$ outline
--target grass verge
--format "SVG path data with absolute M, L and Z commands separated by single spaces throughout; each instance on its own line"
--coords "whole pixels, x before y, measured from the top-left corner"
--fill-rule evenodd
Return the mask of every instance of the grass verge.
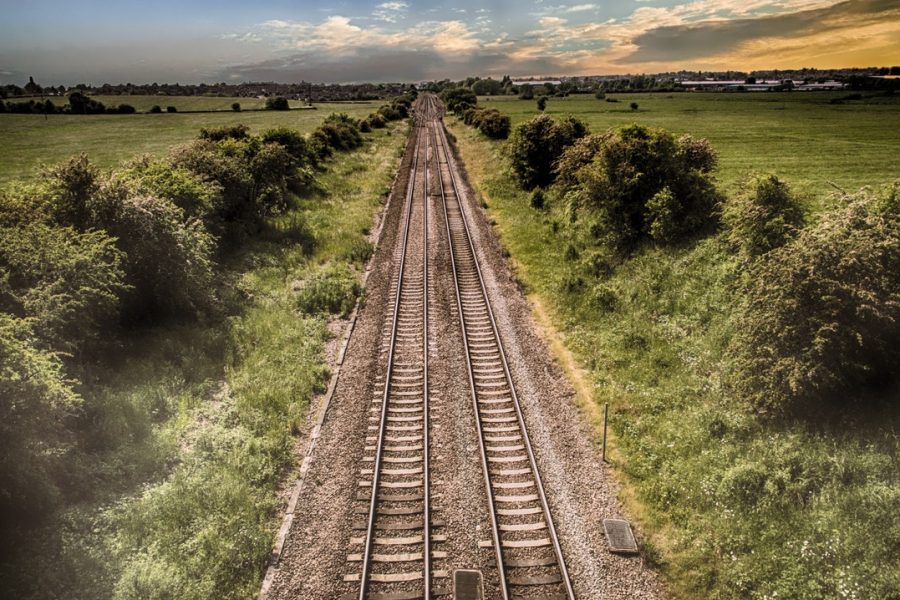
M 817 598 L 888 599 L 900 594 L 900 525 L 895 517 L 900 501 L 898 408 L 859 413 L 842 411 L 799 421 L 762 422 L 729 397 L 721 382 L 725 366 L 722 357 L 733 328 L 735 263 L 722 240 L 717 235 L 677 248 L 643 248 L 606 278 L 587 278 L 568 254 L 561 213 L 529 208 L 529 195 L 516 187 L 502 143 L 492 142 L 460 123 L 451 125 L 471 178 L 533 302 L 539 322 L 563 343 L 578 364 L 562 364 L 570 376 L 586 373 L 590 398 L 589 415 L 605 402 L 610 402 L 610 425 L 615 434 L 614 467 L 625 485 L 623 497 L 647 534 L 642 541 L 645 555 L 659 564 L 677 597 L 726 599 Z M 797 160 L 815 163 L 817 155 L 800 155 Z
M 17 542 L 13 555 L 0 560 L 0 586 L 11 598 L 160 599 L 250 598 L 256 595 L 278 522 L 280 484 L 294 459 L 295 434 L 301 429 L 310 400 L 327 385 L 328 311 L 298 311 L 298 290 L 324 269 L 359 275 L 371 251 L 365 239 L 375 213 L 390 186 L 405 143 L 406 124 L 398 124 L 372 134 L 360 150 L 338 154 L 319 177 L 320 187 L 288 214 L 270 221 L 264 234 L 248 243 L 226 266 L 221 287 L 232 316 L 219 323 L 160 327 L 129 340 L 112 363 L 79 390 L 95 408 L 84 436 L 94 442 L 70 463 L 77 466 L 70 475 L 78 499 Z M 356 285 L 327 288 L 327 301 L 343 306 L 361 291 Z

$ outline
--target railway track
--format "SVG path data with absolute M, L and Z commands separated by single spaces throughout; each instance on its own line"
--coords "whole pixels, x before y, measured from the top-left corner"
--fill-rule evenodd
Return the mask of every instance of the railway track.
M 471 394 L 479 435 L 480 451 L 491 520 L 493 544 L 503 598 L 529 597 L 574 599 L 574 594 L 533 451 L 494 315 L 472 241 L 467 217 L 463 206 L 442 119 L 434 121 L 432 135 L 436 146 L 441 197 L 449 241 L 458 309 L 462 325 Z
M 365 531 L 363 536 L 351 539 L 351 546 L 362 546 L 361 552 L 348 554 L 348 561 L 361 564 L 360 573 L 349 576 L 348 580 L 360 580 L 358 599 L 402 600 L 432 597 L 432 543 L 442 538 L 432 535 L 432 528 L 441 524 L 432 520 L 429 441 L 428 308 L 428 207 L 427 198 L 428 178 L 427 163 L 429 140 L 423 128 L 417 126 L 410 180 L 408 184 L 401 242 L 396 253 L 393 310 L 387 329 L 386 366 L 379 396 L 373 399 L 358 498 L 366 504 L 358 507 L 357 512 L 366 515 L 366 519 L 354 524 L 354 529 Z M 417 109 L 416 121 L 422 121 L 428 118 L 429 106 Z
M 360 567 L 344 581 L 359 582 L 358 591 L 348 597 L 364 600 L 410 600 L 450 594 L 449 573 L 440 567 L 447 554 L 434 548 L 447 538 L 440 532 L 444 523 L 432 518 L 435 482 L 431 480 L 429 358 L 429 252 L 446 251 L 450 258 L 472 402 L 474 407 L 492 537 L 486 547 L 493 547 L 501 598 L 575 599 L 565 563 L 472 240 L 442 120 L 442 107 L 432 94 L 423 94 L 414 109 L 415 141 L 400 238 L 395 255 L 392 311 L 384 330 L 384 375 L 379 377 L 371 407 L 356 512 L 361 518 L 352 525 L 355 531 L 347 561 Z M 440 202 L 449 248 L 434 248 L 428 244 L 429 203 Z

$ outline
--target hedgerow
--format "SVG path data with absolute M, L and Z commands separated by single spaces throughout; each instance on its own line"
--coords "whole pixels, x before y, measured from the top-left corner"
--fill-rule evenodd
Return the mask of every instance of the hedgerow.
M 794 239 L 762 255 L 753 263 L 743 288 L 744 298 L 737 319 L 737 333 L 731 344 L 732 371 L 731 384 L 738 396 L 762 413 L 777 414 L 815 411 L 819 405 L 841 403 L 848 397 L 865 398 L 859 391 L 883 388 L 895 381 L 900 352 L 900 185 L 896 184 L 876 192 L 866 189 L 842 200 L 840 205 L 823 214 L 819 222 L 800 231 Z

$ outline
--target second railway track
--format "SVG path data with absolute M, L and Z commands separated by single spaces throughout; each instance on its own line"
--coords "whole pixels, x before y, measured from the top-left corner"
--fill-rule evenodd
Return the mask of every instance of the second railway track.
M 359 581 L 357 599 L 410 600 L 450 594 L 449 573 L 439 564 L 447 559 L 446 553 L 432 547 L 446 539 L 439 531 L 443 523 L 433 518 L 430 441 L 429 336 L 429 252 L 445 252 L 451 262 L 452 277 L 432 285 L 452 285 L 475 421 L 484 486 L 471 501 L 487 503 L 491 539 L 485 546 L 492 548 L 500 598 L 575 599 L 550 510 L 473 242 L 438 102 L 431 94 L 422 94 L 414 109 L 415 140 L 401 233 L 395 257 L 392 312 L 385 328 L 384 373 L 371 409 L 363 464 L 360 470 L 358 514 L 364 517 L 352 526 L 361 534 L 351 538 L 350 563 L 361 565 L 359 571 L 344 578 L 348 581 Z M 446 228 L 447 246 L 440 248 L 428 241 L 429 211 L 433 201 Z

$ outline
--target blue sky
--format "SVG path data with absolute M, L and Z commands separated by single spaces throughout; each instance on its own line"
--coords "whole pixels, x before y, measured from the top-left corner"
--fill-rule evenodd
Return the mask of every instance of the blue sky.
M 0 0 L 0 82 L 24 83 L 31 74 L 41 83 L 176 82 L 268 80 L 287 81 L 408 81 L 472 75 L 545 75 L 631 73 L 683 69 L 701 70 L 859 66 L 900 64 L 900 0 L 594 0 L 550 0 L 437 2 L 412 0 L 315 2 L 207 0 L 189 1 Z

